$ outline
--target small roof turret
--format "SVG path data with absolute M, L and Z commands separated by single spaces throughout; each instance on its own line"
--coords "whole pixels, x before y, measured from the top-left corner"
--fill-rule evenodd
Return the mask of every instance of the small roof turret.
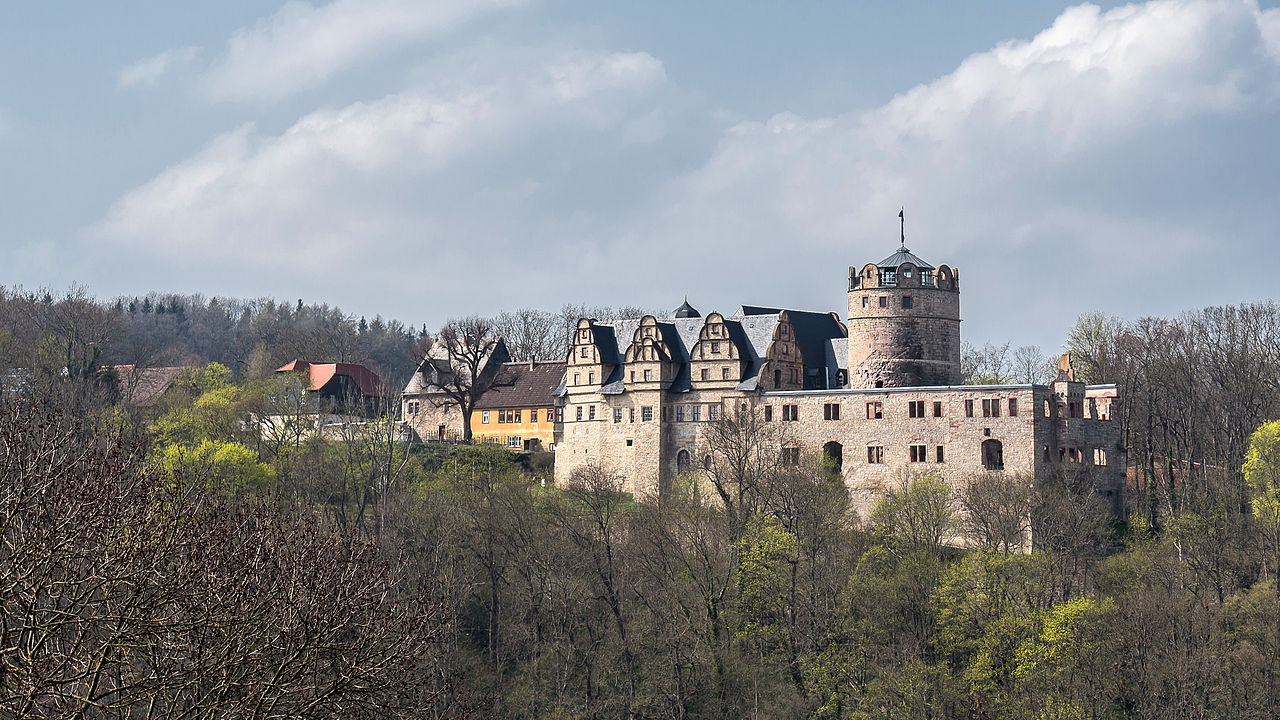
M 674 318 L 700 318 L 701 314 L 689 304 L 686 296 L 681 306 L 674 311 Z

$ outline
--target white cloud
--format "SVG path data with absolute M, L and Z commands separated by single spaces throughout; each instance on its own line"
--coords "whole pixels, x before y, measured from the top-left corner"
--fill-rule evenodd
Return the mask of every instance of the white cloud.
M 456 208 L 503 218 L 500 206 L 483 202 L 481 194 L 530 192 L 530 179 L 519 177 L 518 155 L 545 151 L 524 148 L 545 136 L 572 135 L 585 147 L 597 132 L 606 134 L 612 147 L 629 130 L 630 106 L 666 82 L 662 64 L 647 54 L 572 55 L 493 83 L 443 94 L 425 90 L 408 91 L 338 109 L 316 110 L 278 136 L 263 136 L 250 124 L 215 139 L 207 147 L 121 198 L 93 231 L 93 237 L 134 252 L 198 266 L 221 263 L 240 264 L 250 257 L 255 268 L 264 271 L 339 273 L 368 251 L 385 259 L 412 246 L 408 239 L 430 237 L 434 227 L 467 223 Z M 509 152 L 518 157 L 496 159 L 513 178 L 478 176 L 470 165 L 493 166 L 493 152 Z
M 1104 12 L 1093 6 L 1072 7 L 1031 41 L 1011 42 L 968 58 L 952 73 L 903 93 L 876 110 L 809 119 L 787 114 L 731 127 L 703 167 L 673 181 L 657 204 L 663 210 L 653 224 L 635 230 L 632 240 L 653 239 L 653 259 L 679 254 L 692 265 L 732 256 L 744 277 L 769 275 L 779 296 L 761 301 L 830 308 L 845 265 L 877 260 L 896 247 L 898 205 L 906 204 L 908 245 L 928 260 L 960 264 L 970 282 L 968 331 L 996 337 L 1062 321 L 1098 303 L 1138 306 L 1156 297 L 1184 306 L 1196 302 L 1182 286 L 1133 270 L 1158 263 L 1163 277 L 1190 277 L 1214 246 L 1247 240 L 1211 223 L 1225 214 L 1223 188 L 1202 187 L 1219 163 L 1239 165 L 1237 182 L 1248 185 L 1252 155 L 1244 136 L 1222 156 L 1206 150 L 1230 126 L 1260 116 L 1276 116 L 1280 69 L 1271 49 L 1279 11 L 1262 12 L 1248 1 L 1192 0 L 1127 6 Z M 1035 315 L 1024 299 L 1046 283 L 1067 293 L 1044 315 Z M 621 243 L 601 264 L 617 263 L 626 253 Z M 1275 145 L 1268 129 L 1257 141 Z M 805 272 L 778 267 L 786 259 Z M 1154 284 L 1149 290 L 1135 287 L 1137 279 Z M 658 262 L 635 272 L 660 271 Z M 809 273 L 826 272 L 819 284 Z
M 657 59 L 645 53 L 569 54 L 535 62 L 517 50 L 441 74 L 445 81 L 369 102 L 311 112 L 278 136 L 240 127 L 121 198 L 91 234 L 119 255 L 153 258 L 217 278 L 231 269 L 253 289 L 209 288 L 217 292 L 278 293 L 288 283 L 308 283 L 317 295 L 350 307 L 352 297 L 388 315 L 409 304 L 442 316 L 572 301 L 674 306 L 685 292 L 704 312 L 744 302 L 839 310 L 846 267 L 887 256 L 897 245 L 897 207 L 906 204 L 908 245 L 926 259 L 960 265 L 965 289 L 966 338 L 1057 343 L 1074 314 L 1091 309 L 1171 313 L 1198 303 L 1235 301 L 1271 282 L 1264 272 L 1242 273 L 1230 288 L 1189 282 L 1218 251 L 1280 263 L 1280 252 L 1266 236 L 1280 221 L 1268 199 L 1251 204 L 1253 218 L 1240 217 L 1233 198 L 1245 191 L 1271 198 L 1280 188 L 1259 151 L 1279 154 L 1272 129 L 1280 118 L 1280 11 L 1262 11 L 1245 0 L 1160 1 L 1103 12 L 1089 5 L 1070 9 L 1039 35 L 973 55 L 944 77 L 904 92 L 880 108 L 812 119 L 784 112 L 762 121 L 734 124 L 708 142 L 688 126 L 709 123 L 714 113 L 692 118 Z M 501 293 L 480 295 L 468 291 L 477 273 Z M 377 267 L 377 280 L 349 280 L 352 272 Z
M 131 88 L 151 86 L 157 83 L 161 78 L 174 69 L 185 65 L 197 59 L 202 49 L 194 45 L 167 50 L 147 59 L 141 60 L 121 70 L 118 77 L 118 85 L 122 88 Z
M 238 29 L 228 40 L 226 52 L 207 72 L 201 81 L 204 93 L 211 100 L 274 100 L 322 83 L 337 72 L 365 58 L 419 38 L 444 33 L 485 12 L 520 2 L 522 0 L 440 0 L 426 3 L 419 0 L 337 0 L 318 7 L 298 0 L 290 0 L 276 13 L 250 27 Z

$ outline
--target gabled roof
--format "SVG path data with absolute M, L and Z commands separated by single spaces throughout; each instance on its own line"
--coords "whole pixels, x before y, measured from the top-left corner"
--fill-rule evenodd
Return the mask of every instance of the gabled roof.
M 315 391 L 321 390 L 338 376 L 348 376 L 365 396 L 382 397 L 390 394 L 378 374 L 361 364 L 351 363 L 324 363 L 298 359 L 290 362 L 279 368 L 276 372 L 292 372 L 305 373 L 307 377 L 305 389 Z
M 151 405 L 167 390 L 171 387 L 183 368 L 179 366 L 155 367 L 139 367 L 131 364 L 112 366 L 117 375 L 122 402 L 129 405 L 143 407 Z
M 475 405 L 476 409 L 542 407 L 553 405 L 556 390 L 561 384 L 566 366 L 566 362 L 536 362 L 531 365 L 528 361 L 504 363 L 498 370 L 494 386 L 482 395 Z
M 847 349 L 847 330 L 834 314 L 791 310 L 787 311 L 796 334 L 796 341 L 805 360 L 805 373 L 810 383 L 823 387 L 834 387 L 837 372 L 846 361 L 847 353 L 834 351 L 833 343 L 841 343 L 838 347 Z M 744 370 L 739 390 L 755 390 L 757 376 L 766 356 L 782 311 L 778 308 L 744 305 L 734 315 L 722 316 L 731 341 L 737 347 Z M 675 375 L 669 387 L 668 392 L 687 392 L 692 389 L 690 355 L 706 322 L 702 317 L 678 317 L 674 314 L 656 322 L 659 332 L 675 366 Z M 595 340 L 604 364 L 613 366 L 608 376 L 602 380 L 600 391 L 604 394 L 618 394 L 626 391 L 625 353 L 643 318 L 630 318 L 608 325 L 592 323 Z M 562 395 L 565 389 L 562 385 L 554 393 Z

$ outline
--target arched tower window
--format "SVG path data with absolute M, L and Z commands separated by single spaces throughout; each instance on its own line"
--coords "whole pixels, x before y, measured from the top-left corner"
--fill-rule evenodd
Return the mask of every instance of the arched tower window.
M 682 472 L 688 469 L 691 464 L 691 456 L 688 450 L 682 449 L 677 454 L 677 469 Z

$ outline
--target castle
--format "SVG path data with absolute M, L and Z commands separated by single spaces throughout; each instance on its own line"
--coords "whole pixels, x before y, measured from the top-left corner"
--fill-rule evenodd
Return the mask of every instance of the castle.
M 1084 386 L 1064 362 L 1052 384 L 962 385 L 960 363 L 960 276 L 956 268 L 931 265 L 907 250 L 904 239 L 899 250 L 883 260 L 849 269 L 847 315 L 744 305 L 731 314 L 700 314 L 686 302 L 668 317 L 651 316 L 606 325 L 584 317 L 576 325 L 557 402 L 556 481 L 562 484 L 584 465 L 596 464 L 624 478 L 624 488 L 642 497 L 660 494 L 677 475 L 710 466 L 709 424 L 744 408 L 768 421 L 787 424 L 782 457 L 796 462 L 802 453 L 823 453 L 838 468 L 860 511 L 866 512 L 884 487 L 904 477 L 935 472 L 955 484 L 982 471 L 1041 475 L 1059 463 L 1080 463 L 1094 471 L 1098 488 L 1116 512 L 1123 512 L 1125 464 L 1118 425 L 1111 421 L 1111 405 L 1117 397 L 1116 385 Z

